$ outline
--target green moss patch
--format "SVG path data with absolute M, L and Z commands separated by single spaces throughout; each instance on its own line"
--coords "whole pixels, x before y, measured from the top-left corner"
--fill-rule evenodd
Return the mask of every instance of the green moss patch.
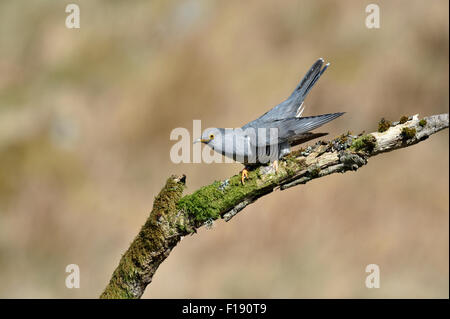
M 414 128 L 410 128 L 406 127 L 402 129 L 401 134 L 403 140 L 406 140 L 411 139 L 415 137 L 416 131 Z
M 383 132 L 387 131 L 390 127 L 391 126 L 391 122 L 383 118 L 382 118 L 378 124 L 378 132 L 382 133 Z
M 210 219 L 214 220 L 219 218 L 221 214 L 230 209 L 250 194 L 254 196 L 258 194 L 258 189 L 264 190 L 265 183 L 261 183 L 261 179 L 259 177 L 258 169 L 249 172 L 249 178 L 245 180 L 245 184 L 242 185 L 240 176 L 236 175 L 229 179 L 229 187 L 225 189 L 220 189 L 221 182 L 217 181 L 210 185 L 203 187 L 197 191 L 190 195 L 185 196 L 178 201 L 177 206 L 178 209 L 183 211 L 195 219 L 196 222 L 203 223 Z M 271 181 L 267 181 L 268 185 Z
M 370 134 L 366 134 L 368 135 L 363 135 L 353 140 L 351 147 L 354 151 L 359 152 L 364 152 L 370 154 L 374 149 L 376 145 L 376 140 L 374 136 Z
M 319 166 L 315 166 L 311 167 L 308 171 L 309 175 L 311 178 L 315 178 L 318 177 L 321 170 Z
M 408 121 L 408 117 L 406 116 L 402 116 L 399 121 L 400 124 L 403 124 L 407 122 Z

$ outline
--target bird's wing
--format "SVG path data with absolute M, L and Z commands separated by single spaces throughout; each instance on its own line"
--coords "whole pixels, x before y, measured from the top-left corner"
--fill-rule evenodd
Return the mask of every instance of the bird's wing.
M 264 146 L 283 143 L 284 142 L 289 142 L 295 145 L 302 143 L 302 140 L 306 141 L 319 136 L 312 137 L 312 135 L 306 133 L 319 127 L 331 121 L 344 114 L 344 112 L 340 112 L 338 113 L 334 113 L 308 117 L 295 118 L 290 118 L 272 122 L 273 123 L 262 122 L 258 128 L 249 128 L 255 130 L 257 138 L 251 139 L 251 144 L 259 147 Z M 271 134 L 270 128 L 277 128 L 277 134 Z M 265 128 L 264 132 L 257 129 L 259 128 Z M 265 137 L 259 135 L 265 133 Z M 316 133 L 320 135 L 325 133 Z
M 304 100 L 311 89 L 330 64 L 326 64 L 323 68 L 324 60 L 320 57 L 312 66 L 292 93 L 290 97 L 270 110 L 254 121 L 248 123 L 242 127 L 244 129 L 248 127 L 259 127 L 261 122 L 272 122 L 290 118 L 299 117 L 303 111 L 302 106 Z

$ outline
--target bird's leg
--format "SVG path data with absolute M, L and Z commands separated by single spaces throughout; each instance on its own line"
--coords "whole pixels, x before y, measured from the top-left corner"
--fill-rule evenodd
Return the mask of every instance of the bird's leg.
M 247 167 L 243 167 L 245 168 L 241 171 L 241 181 L 244 186 L 245 183 L 245 179 L 247 178 L 248 180 L 248 172 Z
M 272 165 L 275 170 L 276 174 L 277 174 L 279 170 L 278 161 L 279 160 L 274 160 L 276 161 L 273 161 Z

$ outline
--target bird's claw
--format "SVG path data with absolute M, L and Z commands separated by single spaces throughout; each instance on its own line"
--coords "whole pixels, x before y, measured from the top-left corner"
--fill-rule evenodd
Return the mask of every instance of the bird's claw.
M 277 174 L 279 170 L 278 161 L 279 160 L 275 160 L 272 165 L 273 165 L 274 170 L 275 168 L 275 173 Z
M 244 168 L 241 173 L 241 182 L 243 186 L 245 183 L 245 179 L 247 178 L 248 180 L 248 170 L 245 168 Z

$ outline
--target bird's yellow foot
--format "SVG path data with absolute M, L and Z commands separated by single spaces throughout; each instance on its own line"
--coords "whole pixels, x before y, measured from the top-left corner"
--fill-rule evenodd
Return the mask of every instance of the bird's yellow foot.
M 273 165 L 273 167 L 275 170 L 276 174 L 277 174 L 279 170 L 278 161 L 279 160 L 275 160 L 272 165 Z
M 244 168 L 241 173 L 241 181 L 243 185 L 246 183 L 244 182 L 247 177 L 248 180 L 248 170 L 245 168 Z

